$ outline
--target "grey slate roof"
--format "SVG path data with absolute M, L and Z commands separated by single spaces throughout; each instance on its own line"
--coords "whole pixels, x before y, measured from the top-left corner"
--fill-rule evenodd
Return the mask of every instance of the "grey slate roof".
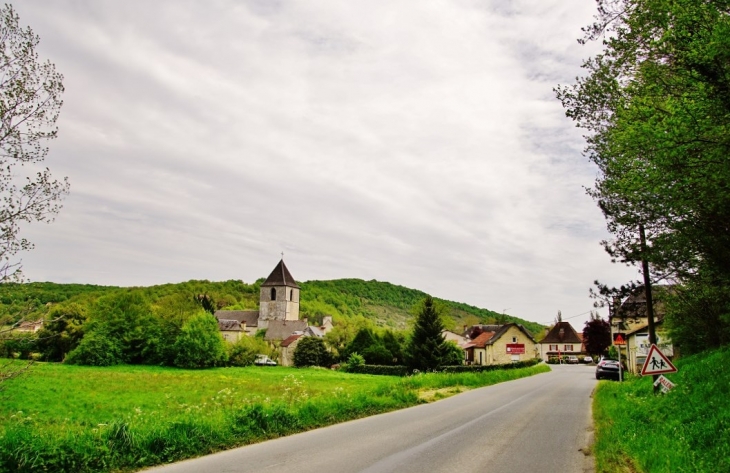
M 254 327 L 258 326 L 259 311 L 226 310 L 219 310 L 215 312 L 215 317 L 219 320 L 234 320 L 239 322 L 239 324 L 245 322 L 246 326 L 250 327 Z
M 268 326 L 265 337 L 265 340 L 269 341 L 280 340 L 284 340 L 297 331 L 302 332 L 307 328 L 307 320 L 272 320 L 268 322 Z
M 221 331 L 242 331 L 242 328 L 240 322 L 235 320 L 218 319 L 219 329 Z
M 282 259 L 277 265 L 262 285 L 262 287 L 269 286 L 285 286 L 299 289 L 299 287 L 287 268 Z

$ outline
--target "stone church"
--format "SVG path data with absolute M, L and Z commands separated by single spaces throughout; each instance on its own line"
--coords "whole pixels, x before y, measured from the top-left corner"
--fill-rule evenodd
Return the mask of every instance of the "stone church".
M 299 320 L 299 303 L 300 289 L 282 259 L 261 286 L 259 311 L 220 310 L 215 313 L 223 337 L 230 342 L 235 342 L 243 336 L 253 336 L 259 330 L 266 329 L 265 340 L 273 343 L 283 341 L 296 333 L 301 334 L 311 331 L 306 319 Z M 329 325 L 331 329 L 331 318 Z

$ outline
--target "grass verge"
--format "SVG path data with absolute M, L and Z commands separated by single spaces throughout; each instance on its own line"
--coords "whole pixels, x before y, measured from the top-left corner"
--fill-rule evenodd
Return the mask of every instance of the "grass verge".
M 226 368 L 197 371 L 145 366 L 122 366 L 99 368 L 38 363 L 28 375 L 7 382 L 0 396 L 0 471 L 33 472 L 50 471 L 97 472 L 136 469 L 179 460 L 366 416 L 411 406 L 425 401 L 418 394 L 424 391 L 446 392 L 451 389 L 480 387 L 549 371 L 546 365 L 510 370 L 481 373 L 430 373 L 405 378 L 351 374 L 320 369 L 266 368 Z
M 711 472 L 730 471 L 730 369 L 730 349 L 723 349 L 680 359 L 676 364 L 679 372 L 666 376 L 677 386 L 667 394 L 653 395 L 651 377 L 632 378 L 621 384 L 608 381 L 600 382 L 595 392 L 593 409 L 596 432 L 595 452 L 597 473 L 632 472 L 670 473 L 683 472 Z

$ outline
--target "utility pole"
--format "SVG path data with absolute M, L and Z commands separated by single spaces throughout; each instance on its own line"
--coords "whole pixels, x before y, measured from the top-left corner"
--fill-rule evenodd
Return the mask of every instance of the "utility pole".
M 649 266 L 647 255 L 647 249 L 645 231 L 643 224 L 639 224 L 641 250 L 642 264 L 642 269 L 644 281 L 647 312 L 649 333 L 649 341 L 651 345 L 655 345 L 657 341 L 655 329 L 654 318 L 653 304 Z M 653 375 L 653 381 L 656 382 L 658 378 L 658 375 Z M 658 387 L 655 383 L 654 388 L 654 393 L 658 392 Z

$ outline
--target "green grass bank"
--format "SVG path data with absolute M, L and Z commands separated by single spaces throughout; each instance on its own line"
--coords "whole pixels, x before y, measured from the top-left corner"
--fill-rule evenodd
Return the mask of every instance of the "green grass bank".
M 676 364 L 678 372 L 666 376 L 677 386 L 667 394 L 653 395 L 651 377 L 632 378 L 621 384 L 604 380 L 599 384 L 594 395 L 593 412 L 596 431 L 595 452 L 597 473 L 632 472 L 661 473 L 696 472 L 730 472 L 730 368 L 730 348 L 682 358 Z
M 266 368 L 259 367 L 211 369 L 198 371 L 146 366 L 120 366 L 101 368 L 39 363 L 25 376 L 3 383 L 4 390 L 0 392 L 0 471 L 27 472 L 98 472 L 136 469 L 179 460 L 366 416 L 407 407 L 455 393 L 463 389 L 480 387 L 549 371 L 543 364 L 527 368 L 479 373 L 431 373 L 406 378 L 352 374 L 322 369 Z

